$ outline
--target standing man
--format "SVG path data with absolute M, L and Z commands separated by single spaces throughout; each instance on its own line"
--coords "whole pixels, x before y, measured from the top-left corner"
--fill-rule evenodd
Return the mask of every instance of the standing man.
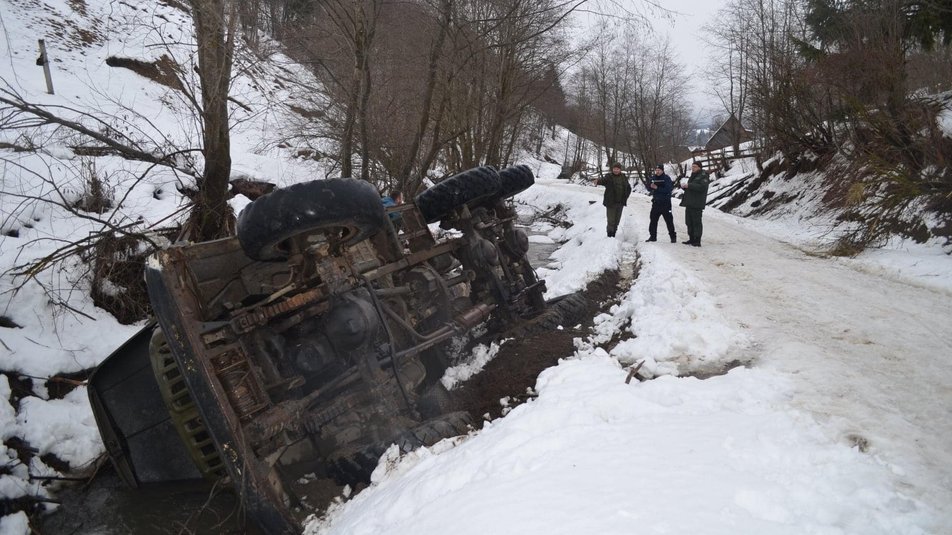
M 680 205 L 685 207 L 685 221 L 688 231 L 689 240 L 681 243 L 697 247 L 701 247 L 702 225 L 702 212 L 706 204 L 706 198 L 710 181 L 708 173 L 703 170 L 699 162 L 695 161 L 692 165 L 692 171 L 689 178 L 682 180 L 681 187 L 685 190 Z
M 622 165 L 617 162 L 612 164 L 611 171 L 600 178 L 591 179 L 598 185 L 605 186 L 605 191 L 603 199 L 603 204 L 606 208 L 607 216 L 607 237 L 614 237 L 622 215 L 623 209 L 632 190 L 631 186 L 626 175 L 622 174 Z
M 677 243 L 677 238 L 673 220 L 671 198 L 673 190 L 673 183 L 670 177 L 664 171 L 664 166 L 660 164 L 654 169 L 654 174 L 648 186 L 650 194 L 652 198 L 652 206 L 650 214 L 649 231 L 649 237 L 648 242 L 653 242 L 657 241 L 657 229 L 659 217 L 663 217 L 670 237 L 671 243 Z

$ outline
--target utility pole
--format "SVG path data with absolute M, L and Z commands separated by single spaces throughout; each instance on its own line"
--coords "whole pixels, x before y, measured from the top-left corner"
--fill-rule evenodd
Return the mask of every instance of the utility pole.
M 44 70 L 45 79 L 48 93 L 50 94 L 54 94 L 48 57 L 46 51 L 44 39 L 39 39 L 38 42 L 40 51 L 40 55 L 36 63 L 42 66 Z

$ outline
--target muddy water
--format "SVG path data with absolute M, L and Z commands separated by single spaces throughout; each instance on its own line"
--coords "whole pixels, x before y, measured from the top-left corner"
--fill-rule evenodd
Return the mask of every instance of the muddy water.
M 140 489 L 131 489 L 123 485 L 113 470 L 108 466 L 87 486 L 75 486 L 56 493 L 56 497 L 63 503 L 56 511 L 43 517 L 37 532 L 47 535 L 95 534 L 99 535 L 212 533 L 221 534 L 261 534 L 250 521 L 241 518 L 237 500 L 231 492 L 223 492 L 202 481 L 192 481 L 148 486 Z
M 559 248 L 560 244 L 556 243 L 536 243 L 530 242 L 530 246 L 527 255 L 531 265 L 536 268 L 543 267 L 551 263 L 550 255 Z M 539 233 L 534 233 L 527 227 L 518 227 L 531 236 Z

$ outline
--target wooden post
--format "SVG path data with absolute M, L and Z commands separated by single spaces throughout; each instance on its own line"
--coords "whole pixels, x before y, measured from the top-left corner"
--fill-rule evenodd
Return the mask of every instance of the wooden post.
M 49 59 L 46 51 L 44 39 L 39 39 L 38 41 L 40 52 L 40 56 L 37 63 L 43 66 L 43 67 L 48 94 L 54 94 L 49 63 Z

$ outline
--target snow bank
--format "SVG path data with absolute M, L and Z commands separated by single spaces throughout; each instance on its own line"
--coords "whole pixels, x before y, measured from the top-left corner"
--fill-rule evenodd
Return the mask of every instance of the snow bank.
M 642 246 L 638 248 L 642 259 L 640 271 L 630 290 L 607 312 L 595 318 L 594 334 L 588 344 L 606 343 L 619 331 L 625 330 L 634 337 L 622 341 L 612 349 L 611 355 L 628 364 L 644 360 L 643 370 L 651 376 L 661 374 L 679 374 L 679 366 L 685 369 L 696 370 L 707 365 L 713 367 L 734 357 L 731 352 L 748 344 L 746 337 L 724 321 L 715 301 L 698 280 L 675 262 L 660 247 Z
M 520 406 L 451 449 L 438 454 L 425 451 L 396 462 L 389 473 L 345 504 L 334 507 L 327 518 L 309 523 L 308 535 L 358 534 L 607 533 L 864 533 L 869 534 L 924 533 L 933 513 L 893 489 L 888 474 L 874 460 L 845 445 L 832 443 L 806 414 L 787 409 L 787 383 L 777 375 L 741 368 L 708 380 L 665 377 L 650 382 L 625 384 L 625 372 L 601 350 L 593 350 L 546 370 L 537 381 L 538 399 Z

